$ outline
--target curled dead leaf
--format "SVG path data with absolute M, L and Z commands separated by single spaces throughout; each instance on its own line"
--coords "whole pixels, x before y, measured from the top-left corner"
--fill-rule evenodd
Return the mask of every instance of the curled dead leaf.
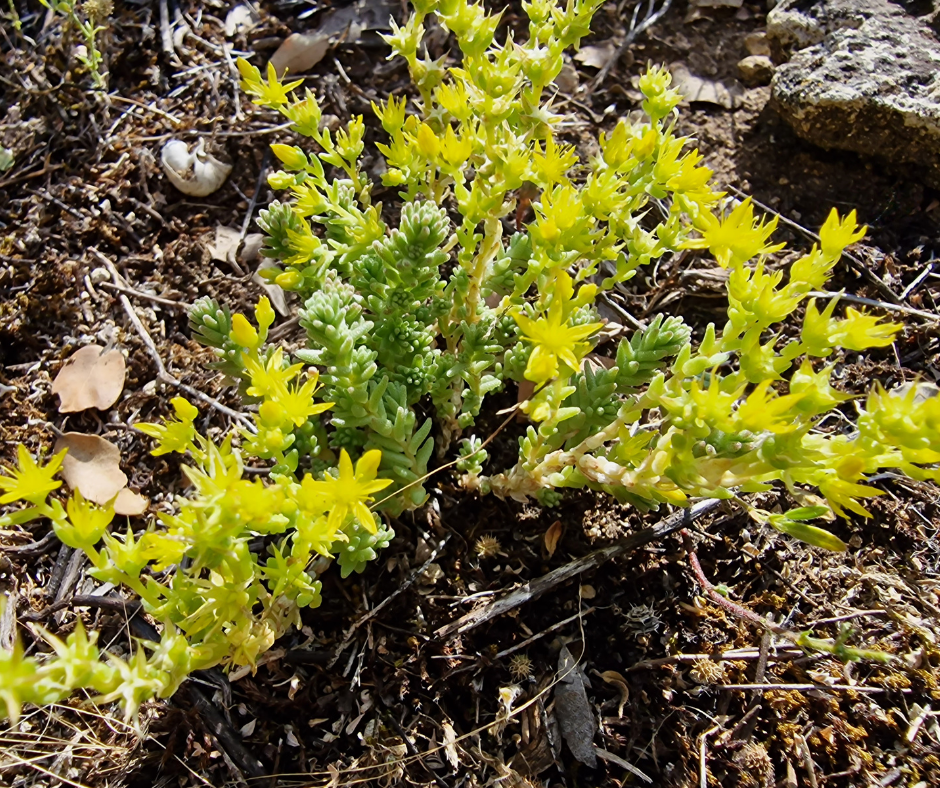
M 62 434 L 55 446 L 55 451 L 68 450 L 62 466 L 62 476 L 71 489 L 77 489 L 86 499 L 99 504 L 107 504 L 126 486 L 127 477 L 120 469 L 120 452 L 118 448 L 106 440 L 97 436 L 72 432 Z
M 246 33 L 256 26 L 260 20 L 260 16 L 257 11 L 245 4 L 239 4 L 229 10 L 226 16 L 224 25 L 225 29 L 225 35 L 230 38 L 235 35 L 241 33 Z
M 544 544 L 550 558 L 554 553 L 564 530 L 560 520 L 556 520 L 546 531 L 544 537 Z
M 616 687 L 620 693 L 617 716 L 622 719 L 624 708 L 629 699 L 629 688 L 623 675 L 616 671 L 612 670 L 608 670 L 603 672 L 592 671 L 606 683 Z
M 60 397 L 59 413 L 77 412 L 92 408 L 105 411 L 115 403 L 123 390 L 126 376 L 126 366 L 123 354 L 118 349 L 106 350 L 96 345 L 89 345 L 81 348 L 73 354 L 59 372 L 52 384 L 52 393 Z
M 215 236 L 214 241 L 208 244 L 207 247 L 212 259 L 232 264 L 236 262 L 238 249 L 242 241 L 240 230 L 222 225 L 218 225 L 215 230 Z

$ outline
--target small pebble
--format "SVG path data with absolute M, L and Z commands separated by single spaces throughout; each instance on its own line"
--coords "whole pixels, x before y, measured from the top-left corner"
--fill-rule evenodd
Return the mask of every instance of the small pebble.
M 110 275 L 107 269 L 103 267 L 96 267 L 90 273 L 90 280 L 94 286 L 111 279 Z
M 738 69 L 742 82 L 751 87 L 769 84 L 774 74 L 775 67 L 772 61 L 768 56 L 762 55 L 751 55 L 738 62 Z
M 758 31 L 748 35 L 745 39 L 745 47 L 749 55 L 764 56 L 771 56 L 771 51 L 770 44 L 767 38 L 766 31 Z

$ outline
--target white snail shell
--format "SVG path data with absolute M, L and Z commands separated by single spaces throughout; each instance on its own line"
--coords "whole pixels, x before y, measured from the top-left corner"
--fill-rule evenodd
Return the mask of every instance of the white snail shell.
M 224 163 L 205 151 L 205 140 L 200 138 L 192 151 L 184 141 L 176 139 L 169 140 L 163 147 L 161 153 L 161 162 L 165 173 L 173 185 L 184 194 L 201 197 L 211 194 L 220 188 L 231 172 L 232 166 Z

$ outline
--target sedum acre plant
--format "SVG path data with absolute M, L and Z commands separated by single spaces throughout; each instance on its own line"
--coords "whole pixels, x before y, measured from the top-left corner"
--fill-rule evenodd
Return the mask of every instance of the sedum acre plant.
M 255 425 L 216 444 L 195 431 L 195 407 L 177 397 L 175 420 L 139 428 L 158 442 L 154 453 L 185 453 L 191 490 L 142 532 L 109 533 L 112 512 L 74 497 L 64 506 L 52 497 L 60 456 L 41 467 L 21 449 L 19 467 L 0 477 L 1 503 L 25 502 L 5 523 L 47 518 L 64 542 L 87 552 L 96 578 L 131 589 L 162 628 L 160 643 L 145 643 L 128 662 L 103 652 L 79 626 L 65 642 L 46 634 L 53 655 L 44 660 L 0 651 L 0 698 L 13 718 L 23 702 L 49 703 L 85 686 L 104 700 L 121 700 L 132 717 L 143 699 L 171 694 L 188 672 L 214 665 L 251 665 L 320 598 L 314 558 L 335 556 L 344 576 L 363 567 L 394 535 L 382 518 L 423 505 L 432 458 L 454 450 L 466 490 L 553 504 L 564 488 L 590 488 L 645 509 L 701 497 L 728 498 L 782 484 L 801 506 L 780 515 L 746 505 L 755 519 L 812 545 L 844 550 L 842 541 L 811 521 L 851 513 L 867 516 L 864 500 L 880 493 L 864 481 L 882 468 L 895 468 L 917 479 L 937 478 L 940 400 L 911 389 L 870 392 L 851 432 L 821 432 L 820 422 L 850 399 L 830 384 L 832 352 L 887 346 L 901 327 L 849 308 L 837 316 L 837 297 L 822 307 L 808 295 L 824 288 L 845 247 L 864 237 L 854 215 L 829 217 L 812 249 L 784 271 L 766 268 L 776 222 L 757 219 L 749 201 L 731 207 L 710 185 L 711 172 L 675 128 L 679 97 L 664 69 L 650 68 L 640 79 L 645 120 L 600 133 L 596 153 L 586 159 L 557 136 L 559 116 L 551 110 L 551 84 L 563 66 L 562 54 L 585 36 L 601 0 L 534 0 L 522 3 L 530 21 L 527 42 L 495 37 L 500 18 L 465 0 L 420 0 L 407 23 L 387 37 L 393 55 L 406 59 L 418 95 L 412 100 L 392 96 L 373 108 L 387 140 L 374 145 L 397 212 L 374 203 L 362 116 L 331 134 L 314 95 L 240 60 L 243 87 L 258 105 L 280 112 L 312 146 L 273 145 L 282 167 L 268 181 L 286 195 L 261 213 L 269 280 L 298 295 L 306 345 L 290 357 L 267 337 L 275 316 L 266 299 L 259 301 L 252 320 L 204 297 L 189 316 L 195 335 L 219 354 L 215 366 L 240 384 Z M 602 327 L 596 301 L 644 266 L 683 249 L 704 249 L 728 272 L 728 322 L 709 326 L 696 344 L 681 318 L 657 316 L 647 328 L 620 337 L 610 367 L 590 361 Z M 513 466 L 493 469 L 476 426 L 487 395 L 503 390 L 530 392 L 517 407 L 530 420 Z M 463 58 L 458 68 L 428 58 L 421 44 L 431 17 L 454 36 Z M 244 478 L 245 456 L 268 463 L 267 477 Z M 795 318 L 802 328 L 785 338 L 781 324 Z

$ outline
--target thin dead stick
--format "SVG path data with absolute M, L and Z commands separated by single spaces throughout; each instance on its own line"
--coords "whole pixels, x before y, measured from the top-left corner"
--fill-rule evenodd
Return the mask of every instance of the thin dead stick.
M 818 788 L 818 781 L 816 775 L 816 769 L 806 735 L 800 735 L 795 737 L 799 747 L 803 760 L 805 768 L 807 772 L 810 788 Z
M 254 779 L 266 777 L 267 773 L 262 763 L 242 744 L 240 736 L 230 727 L 221 713 L 215 705 L 209 701 L 199 688 L 191 680 L 185 684 L 184 690 L 188 695 L 188 699 L 201 715 L 212 737 L 223 751 L 227 753 L 240 769 Z
M 51 531 L 39 540 L 20 545 L 0 545 L 0 553 L 15 554 L 24 557 L 31 557 L 41 555 L 47 552 L 55 545 L 59 544 L 59 540 L 54 531 Z
M 596 91 L 602 84 L 610 72 L 637 37 L 663 17 L 671 7 L 671 0 L 665 0 L 661 8 L 654 12 L 656 0 L 649 0 L 649 5 L 644 19 L 638 23 L 639 12 L 644 0 L 639 0 L 634 9 L 630 27 L 623 41 L 612 56 L 604 65 L 590 84 L 590 92 Z
M 915 316 L 934 322 L 940 322 L 940 315 L 899 304 L 890 303 L 844 293 L 821 291 L 813 291 L 806 293 L 809 297 L 837 299 L 894 312 Z
M 721 729 L 721 725 L 717 724 L 701 734 L 699 742 L 699 782 L 700 788 L 707 788 L 708 784 L 707 759 L 707 738 Z
M 244 241 L 251 223 L 262 190 L 266 183 L 266 177 L 271 158 L 271 147 L 265 147 L 254 192 L 249 202 L 248 208 L 239 233 L 239 243 Z
M 697 662 L 712 661 L 752 661 L 759 660 L 761 656 L 759 650 L 751 649 L 750 650 L 732 651 L 715 654 L 682 654 L 666 657 L 644 660 L 634 664 L 627 668 L 622 672 L 627 673 L 640 670 L 676 664 L 693 664 Z M 797 649 L 783 649 L 767 656 L 768 662 L 780 662 L 806 656 L 804 651 Z
M 889 611 L 882 609 L 868 609 L 866 610 L 859 610 L 846 614 L 829 618 L 820 619 L 809 622 L 806 626 L 807 629 L 814 629 L 822 625 L 842 622 L 862 617 L 890 615 Z
M 182 123 L 181 119 L 153 105 L 148 105 L 138 101 L 118 95 L 115 92 L 108 95 L 110 99 L 126 103 L 135 107 L 148 111 L 165 118 L 172 122 L 173 124 L 178 125 Z
M 600 549 L 560 567 L 492 602 L 480 609 L 469 613 L 435 631 L 435 637 L 444 638 L 454 634 L 461 634 L 540 596 L 560 584 L 586 571 L 596 568 L 609 560 L 683 528 L 699 517 L 717 508 L 720 503 L 718 499 L 708 499 L 668 516 L 655 525 L 623 539 L 611 546 Z
M 53 171 L 60 169 L 66 165 L 60 164 L 50 165 L 46 164 L 42 169 L 14 176 L 0 182 L 0 189 L 4 189 L 21 182 L 44 176 Z
M 170 24 L 167 0 L 159 0 L 159 18 L 161 34 L 161 48 L 166 57 L 171 60 L 176 56 Z
M 862 260 L 848 252 L 843 251 L 842 256 L 848 261 L 851 268 L 879 290 L 886 299 L 895 304 L 901 304 L 902 300 L 889 286 L 869 269 Z M 740 197 L 747 197 L 756 205 L 767 213 L 777 217 L 780 221 L 801 233 L 812 240 L 820 243 L 820 236 L 751 196 L 746 194 L 732 185 L 728 185 L 728 189 Z
M 580 611 L 565 619 L 532 636 L 516 645 L 497 653 L 494 659 L 499 659 L 504 657 L 526 647 L 537 640 L 553 632 L 576 619 L 580 619 L 594 612 L 597 608 L 591 607 L 583 611 Z
M 352 625 L 335 651 L 333 656 L 327 665 L 327 671 L 335 665 L 343 651 L 349 643 L 357 630 L 365 623 L 370 620 L 398 596 L 412 585 L 427 569 L 436 559 L 446 545 L 452 534 L 447 534 L 441 541 L 423 564 L 412 572 L 403 584 L 381 602 L 370 610 Z
M 714 690 L 734 690 L 749 691 L 753 690 L 768 691 L 772 690 L 793 691 L 803 691 L 816 690 L 827 691 L 831 690 L 842 691 L 850 691 L 871 694 L 877 694 L 897 690 L 881 687 L 876 687 L 849 685 L 800 684 L 753 683 L 755 684 L 713 685 Z
M 179 309 L 186 310 L 192 306 L 186 302 L 177 301 L 119 285 L 109 282 L 101 282 L 97 285 L 116 292 L 154 302 L 163 305 L 174 307 Z
M 115 596 L 85 595 L 74 595 L 59 600 L 38 611 L 30 611 L 20 616 L 21 620 L 31 622 L 42 621 L 52 614 L 67 608 L 84 607 L 90 607 L 115 611 L 124 613 L 129 621 L 142 610 L 142 604 L 139 600 L 127 599 Z
M 624 759 L 600 747 L 595 747 L 594 751 L 599 758 L 622 768 L 626 770 L 640 779 L 647 784 L 653 784 L 653 779 Z
M 140 319 L 126 295 L 121 294 L 119 298 L 126 314 L 133 325 L 148 351 L 157 369 L 158 378 L 162 381 L 177 388 L 206 403 L 218 411 L 238 422 L 250 430 L 255 431 L 254 425 L 250 419 L 243 414 L 230 408 L 206 394 L 184 383 L 168 372 L 152 338 Z M 126 288 L 126 284 L 112 262 L 94 247 L 89 247 L 89 251 L 107 267 L 115 284 Z

